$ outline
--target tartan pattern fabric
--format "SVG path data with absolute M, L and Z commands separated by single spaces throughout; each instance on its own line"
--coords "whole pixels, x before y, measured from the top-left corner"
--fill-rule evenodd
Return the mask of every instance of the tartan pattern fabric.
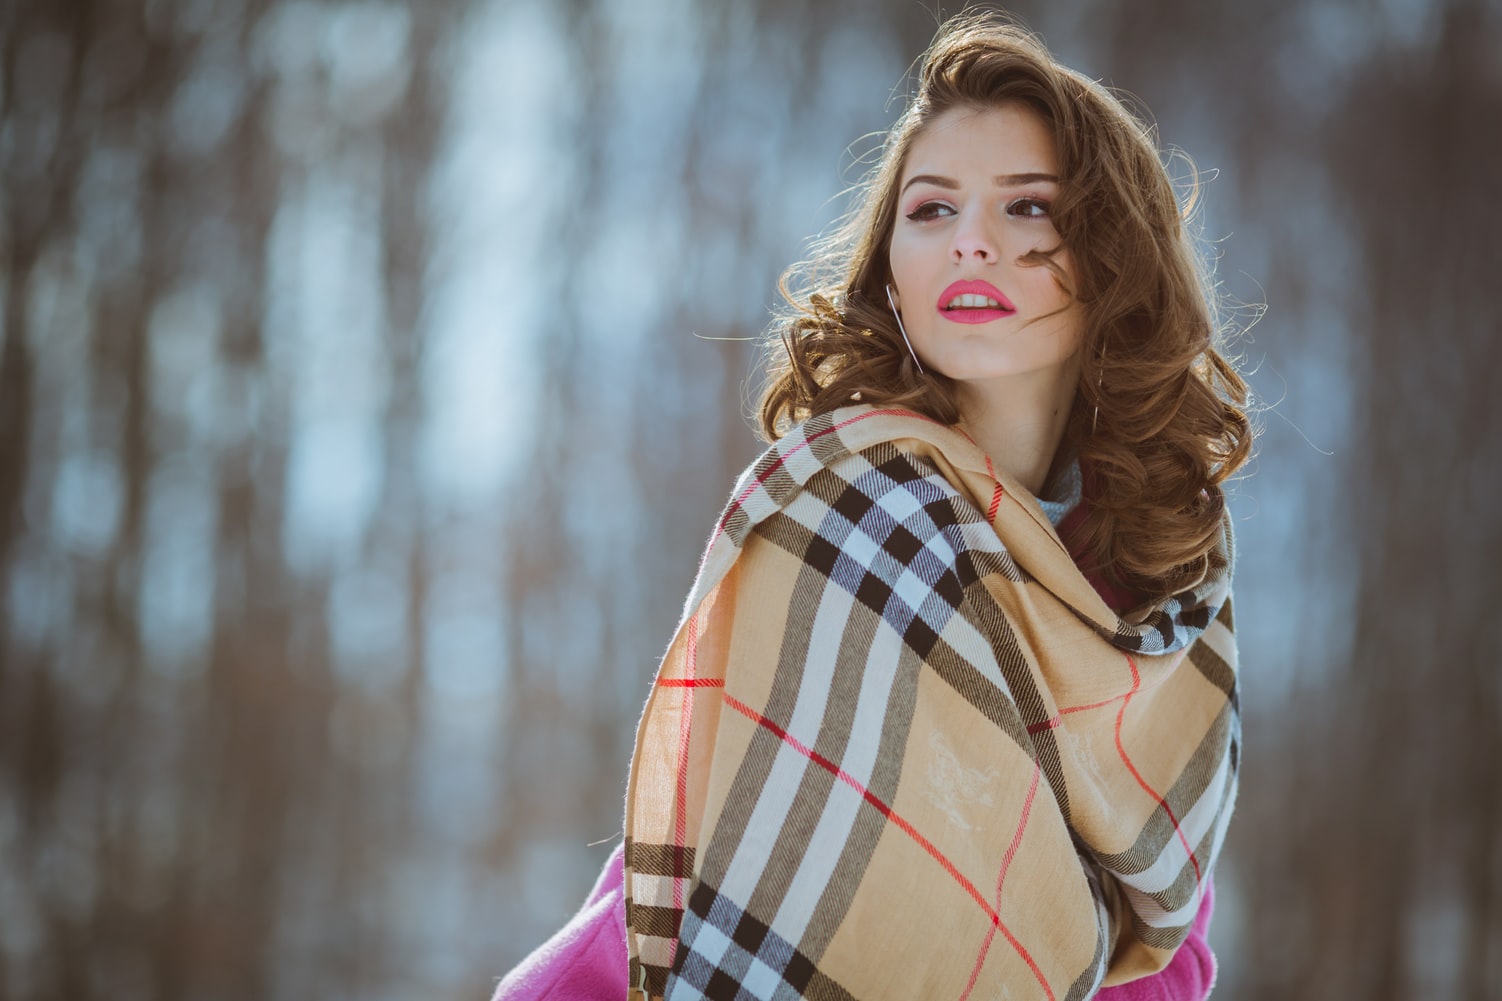
M 700 996 L 734 998 L 741 992 L 750 997 L 769 997 L 792 990 L 794 997 L 850 998 L 849 994 L 820 974 L 815 964 L 792 944 L 781 938 L 764 922 L 747 913 L 703 882 L 695 890 L 685 917 L 684 938 L 695 942 L 695 949 L 678 951 L 669 983 L 676 980 Z
M 1163 967 L 1188 931 L 1232 812 L 1238 760 L 1239 724 L 1229 583 L 1233 552 L 1228 528 L 1201 584 L 1125 617 L 1112 612 L 1079 573 L 1039 505 L 956 430 L 903 411 L 851 408 L 814 418 L 777 442 L 744 474 L 718 524 L 640 723 L 627 796 L 626 895 L 633 998 L 819 998 L 1032 996 L 1076 999 Z

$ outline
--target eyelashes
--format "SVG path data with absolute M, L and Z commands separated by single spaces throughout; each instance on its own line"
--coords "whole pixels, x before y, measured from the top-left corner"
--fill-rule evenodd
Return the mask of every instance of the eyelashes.
M 1047 218 L 1050 214 L 1050 203 L 1040 198 L 1024 196 L 1009 203 L 1007 207 L 1007 214 L 1027 218 Z
M 930 201 L 921 204 L 905 216 L 908 220 L 916 222 L 925 221 L 947 215 L 953 215 L 953 208 L 942 202 Z
M 1005 211 L 1008 216 L 1029 219 L 1047 219 L 1050 215 L 1050 202 L 1043 198 L 1032 196 L 1020 196 L 1007 203 Z M 945 201 L 935 200 L 921 203 L 904 217 L 913 222 L 923 222 L 955 215 L 956 209 Z

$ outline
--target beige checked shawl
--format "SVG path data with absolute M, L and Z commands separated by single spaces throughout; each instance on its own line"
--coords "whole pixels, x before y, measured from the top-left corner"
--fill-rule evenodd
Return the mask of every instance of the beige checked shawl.
M 1076 567 L 1037 503 L 961 433 L 909 412 L 856 407 L 813 418 L 776 443 L 743 475 L 715 532 L 639 725 L 626 802 L 627 933 L 633 998 L 1078 998 L 1161 969 L 1188 932 L 1228 822 L 1236 787 L 1239 723 L 1229 587 L 1232 552 L 1228 522 L 1206 578 L 1196 587 L 1122 618 L 1111 611 Z

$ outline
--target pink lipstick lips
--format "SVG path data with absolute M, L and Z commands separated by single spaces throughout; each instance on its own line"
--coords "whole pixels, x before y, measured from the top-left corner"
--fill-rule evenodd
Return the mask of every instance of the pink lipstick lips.
M 944 319 L 959 323 L 974 324 L 983 323 L 1013 315 L 1017 310 L 1010 300 L 991 284 L 980 280 L 966 280 L 953 283 L 944 290 L 939 299 L 937 309 Z

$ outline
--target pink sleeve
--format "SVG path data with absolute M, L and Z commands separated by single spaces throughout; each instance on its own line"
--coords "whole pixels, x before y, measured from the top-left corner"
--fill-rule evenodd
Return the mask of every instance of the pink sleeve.
M 1207 879 L 1200 908 L 1188 936 L 1167 966 L 1156 974 L 1125 984 L 1101 989 L 1095 996 L 1102 1001 L 1201 1001 L 1208 997 L 1216 977 L 1216 962 L 1207 940 L 1209 922 L 1213 908 L 1213 886 Z
M 623 873 L 624 846 L 619 844 L 606 862 L 598 880 L 581 910 L 561 929 L 500 981 L 491 1001 L 620 1001 L 627 995 L 628 979 L 624 918 Z

